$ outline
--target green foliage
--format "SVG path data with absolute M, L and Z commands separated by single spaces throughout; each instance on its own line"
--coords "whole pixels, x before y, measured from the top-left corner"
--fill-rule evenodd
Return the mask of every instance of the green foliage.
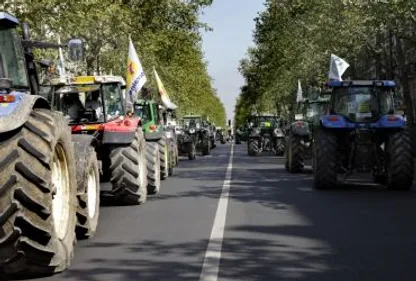
M 326 80 L 329 67 L 330 54 L 333 53 L 345 59 L 352 66 L 343 76 L 359 79 L 396 79 L 401 86 L 406 102 L 408 118 L 412 118 L 414 114 L 410 84 L 409 64 L 414 63 L 416 59 L 416 36 L 414 32 L 416 21 L 414 14 L 416 7 L 416 2 L 403 0 L 391 1 L 372 1 L 350 0 L 335 1 L 329 0 L 265 0 L 266 9 L 255 19 L 256 25 L 254 36 L 255 47 L 249 50 L 248 57 L 241 61 L 240 70 L 246 81 L 246 85 L 242 88 L 235 112 L 236 123 L 244 122 L 251 111 L 256 110 L 260 111 L 274 109 L 281 115 L 290 115 L 289 110 L 295 101 L 298 78 L 302 81 L 305 93 L 305 86 L 317 86 Z
M 188 112 L 193 112 L 207 115 L 217 124 L 225 124 L 226 115 L 224 107 L 212 86 L 212 81 L 208 74 L 207 67 L 201 48 L 202 39 L 199 32 L 202 28 L 209 30 L 207 25 L 199 21 L 199 14 L 202 9 L 212 4 L 212 0 L 93 0 L 83 1 L 39 0 L 35 1 L 27 0 L 7 0 L 0 4 L 0 9 L 12 13 L 22 21 L 26 21 L 30 24 L 33 39 L 42 40 L 57 41 L 59 36 L 63 42 L 70 38 L 83 38 L 86 43 L 86 60 L 84 65 L 78 67 L 79 74 L 104 74 L 125 75 L 127 65 L 128 43 L 128 35 L 132 38 L 148 78 L 147 87 L 157 88 L 152 68 L 156 68 L 173 102 L 177 104 L 179 117 Z M 57 58 L 57 53 L 41 51 L 39 55 Z

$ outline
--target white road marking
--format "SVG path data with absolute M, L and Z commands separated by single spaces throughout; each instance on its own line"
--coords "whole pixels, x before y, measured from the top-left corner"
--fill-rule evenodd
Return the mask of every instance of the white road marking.
M 233 162 L 234 146 L 235 145 L 231 145 L 231 151 L 230 155 L 225 179 L 223 184 L 221 196 L 219 200 L 217 209 L 212 229 L 203 264 L 202 270 L 200 276 L 200 281 L 218 281 L 219 269 L 224 233 L 230 189 Z

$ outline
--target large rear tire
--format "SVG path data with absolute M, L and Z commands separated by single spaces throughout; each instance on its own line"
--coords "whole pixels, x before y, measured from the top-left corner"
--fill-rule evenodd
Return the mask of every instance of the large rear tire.
M 298 173 L 303 171 L 304 167 L 304 147 L 301 142 L 301 138 L 290 134 L 289 139 L 289 144 L 287 154 L 287 161 L 288 171 L 291 173 Z
M 146 174 L 143 175 L 143 165 L 146 163 L 141 163 L 144 159 L 143 155 L 145 147 L 143 147 L 144 136 L 137 131 L 131 144 L 127 146 L 115 146 L 110 149 L 110 155 L 109 153 L 110 162 L 109 171 L 111 175 L 110 181 L 112 185 L 112 190 L 111 192 L 116 202 L 126 205 L 134 205 L 144 203 L 147 197 L 147 190 L 146 186 L 142 186 L 145 182 Z
M 161 184 L 161 177 L 160 175 L 161 171 L 159 146 L 158 143 L 154 142 L 148 142 L 147 145 L 147 151 L 146 155 L 147 161 L 148 183 L 147 190 L 149 195 L 153 195 L 159 193 Z
M 158 142 L 159 147 L 160 163 L 160 174 L 161 180 L 165 180 L 169 175 L 170 162 L 169 159 L 169 147 L 168 140 L 165 134 Z
M 394 133 L 389 136 L 387 144 L 387 153 L 388 157 L 387 164 L 387 186 L 389 189 L 400 190 L 409 190 L 412 186 L 414 174 L 414 161 L 410 134 L 407 130 L 403 130 Z
M 77 224 L 76 231 L 78 239 L 85 239 L 93 237 L 95 235 L 98 223 L 100 202 L 100 191 L 99 170 L 99 166 L 96 153 L 93 146 L 91 144 L 92 137 L 87 135 L 73 135 L 72 140 L 75 146 L 75 153 L 77 161 L 76 169 L 78 188 L 78 193 L 77 197 L 78 201 L 77 214 Z
M 260 154 L 260 150 L 259 141 L 257 138 L 250 138 L 248 141 L 248 155 L 251 156 L 258 156 Z
M 0 134 L 0 266 L 4 274 L 34 276 L 61 272 L 69 267 L 73 255 L 74 245 L 76 241 L 75 229 L 76 223 L 76 194 L 77 190 L 74 153 L 68 126 L 63 117 L 46 109 L 35 109 L 23 126 L 11 132 Z
M 211 152 L 211 144 L 209 136 L 205 134 L 202 134 L 202 139 L 203 137 L 202 144 L 202 155 L 205 156 L 210 154 Z
M 316 139 L 314 143 L 314 176 L 314 187 L 317 189 L 331 189 L 336 187 L 337 185 L 337 137 L 333 134 L 324 130 L 320 130 L 316 135 Z

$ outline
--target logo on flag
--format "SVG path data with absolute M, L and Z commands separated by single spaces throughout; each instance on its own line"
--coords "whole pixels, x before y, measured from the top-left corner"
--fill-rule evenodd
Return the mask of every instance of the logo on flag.
M 129 37 L 129 43 L 128 64 L 126 78 L 126 87 L 128 90 L 129 97 L 137 94 L 141 89 L 147 81 L 147 79 L 140 61 L 131 39 Z

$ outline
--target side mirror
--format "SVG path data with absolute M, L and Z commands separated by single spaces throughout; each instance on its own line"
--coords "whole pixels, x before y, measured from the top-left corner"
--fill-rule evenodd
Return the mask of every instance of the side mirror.
M 84 44 L 82 40 L 80 39 L 72 39 L 68 41 L 69 57 L 70 60 L 75 62 L 78 61 L 83 61 L 84 59 Z

